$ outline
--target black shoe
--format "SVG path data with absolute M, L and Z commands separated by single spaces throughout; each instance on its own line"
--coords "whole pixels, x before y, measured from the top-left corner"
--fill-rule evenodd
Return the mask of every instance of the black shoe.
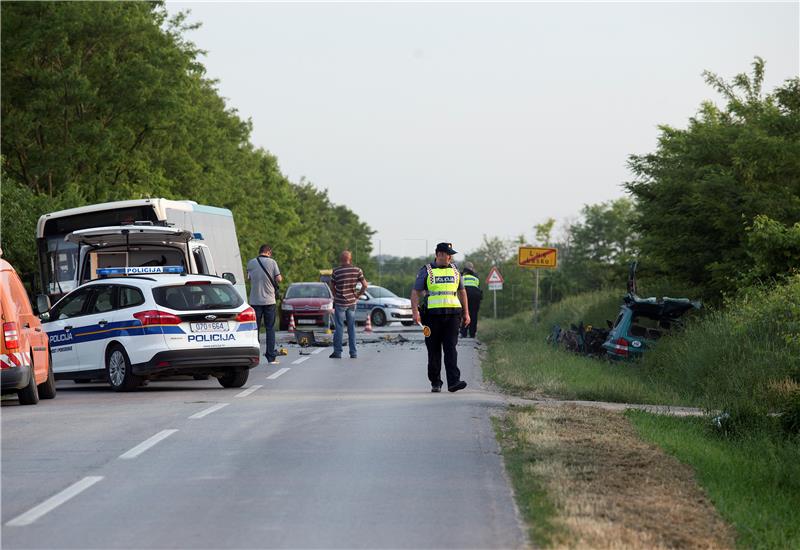
M 462 380 L 453 385 L 449 386 L 448 387 L 448 391 L 451 392 L 455 392 L 463 389 L 467 387 L 467 383 L 466 382 Z
M 432 387 L 431 392 L 433 393 L 437 393 L 441 392 L 442 384 L 437 384 L 439 385 L 434 384 Z
M 336 359 L 341 359 L 341 355 L 338 355 L 334 353 L 332 353 L 329 357 L 329 358 Z

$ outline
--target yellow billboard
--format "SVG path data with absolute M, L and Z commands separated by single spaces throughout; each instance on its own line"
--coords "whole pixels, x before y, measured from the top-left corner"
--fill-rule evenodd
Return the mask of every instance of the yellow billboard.
M 524 246 L 519 248 L 518 257 L 518 265 L 523 267 L 532 268 L 557 268 L 557 249 L 544 247 L 530 247 Z

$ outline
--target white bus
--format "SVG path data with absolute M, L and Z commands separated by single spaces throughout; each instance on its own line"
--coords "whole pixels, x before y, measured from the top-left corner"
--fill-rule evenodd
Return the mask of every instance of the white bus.
M 67 236 L 80 230 L 116 226 L 149 224 L 191 232 L 193 246 L 187 260 L 187 271 L 217 275 L 232 273 L 238 291 L 246 299 L 245 283 L 240 252 L 232 212 L 227 209 L 201 205 L 193 201 L 154 198 L 112 202 L 85 206 L 46 214 L 40 217 L 37 226 L 37 241 L 41 290 L 54 301 L 81 284 L 80 274 L 85 271 L 82 265 L 81 244 L 74 238 L 67 240 Z M 128 254 L 119 256 L 124 264 L 118 267 L 139 267 L 128 264 L 134 256 Z M 138 255 L 143 262 L 148 259 Z

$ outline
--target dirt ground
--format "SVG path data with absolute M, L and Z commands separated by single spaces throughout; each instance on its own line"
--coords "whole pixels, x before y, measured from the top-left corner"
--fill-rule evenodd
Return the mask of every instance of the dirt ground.
M 695 480 L 692 470 L 653 445 L 642 442 L 626 418 L 619 413 L 570 405 L 554 406 L 537 405 L 534 409 L 511 410 L 515 423 L 535 451 L 536 460 L 526 466 L 532 474 L 544 479 L 547 489 L 558 510 L 557 522 L 571 534 L 568 538 L 557 543 L 556 547 L 585 548 L 734 548 L 734 532 L 719 516 Z

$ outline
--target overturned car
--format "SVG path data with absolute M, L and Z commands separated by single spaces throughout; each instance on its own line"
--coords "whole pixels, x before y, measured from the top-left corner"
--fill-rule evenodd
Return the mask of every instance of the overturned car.
M 610 330 L 606 340 L 602 345 L 610 359 L 636 359 L 657 342 L 664 334 L 683 326 L 682 317 L 690 311 L 701 308 L 701 303 L 684 298 L 655 297 L 643 298 L 637 297 L 635 274 L 637 263 L 631 264 L 631 270 L 628 283 L 628 293 L 624 298 L 619 314 L 615 322 L 608 321 Z

